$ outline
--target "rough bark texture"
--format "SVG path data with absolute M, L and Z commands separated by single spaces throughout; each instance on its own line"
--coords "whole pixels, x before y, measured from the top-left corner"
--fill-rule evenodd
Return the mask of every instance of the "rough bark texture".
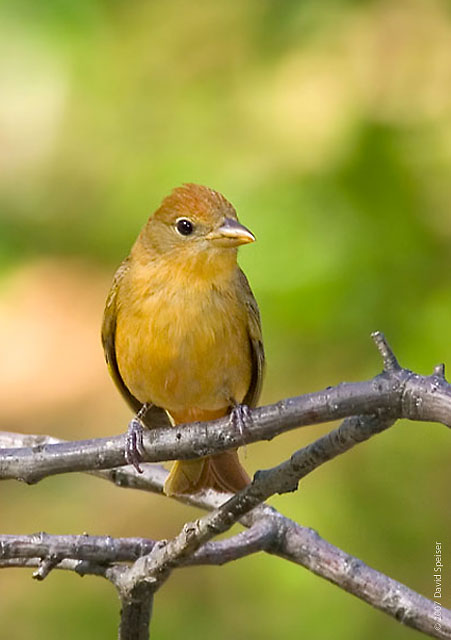
M 434 603 L 324 540 L 313 530 L 300 526 L 263 503 L 274 494 L 295 491 L 300 480 L 319 466 L 391 426 L 399 418 L 438 422 L 451 427 L 451 386 L 445 381 L 443 365 L 437 365 L 432 376 L 420 376 L 400 366 L 381 333 L 372 335 L 384 362 L 384 372 L 369 381 L 342 384 L 322 391 L 284 400 L 276 404 L 253 410 L 245 432 L 240 435 L 227 418 L 210 423 L 190 425 L 181 429 L 154 429 L 145 436 L 145 461 L 191 458 L 219 452 L 259 440 L 272 438 L 290 429 L 345 418 L 340 426 L 293 454 L 289 459 L 274 467 L 257 473 L 250 485 L 235 495 L 229 496 L 211 491 L 181 498 L 186 502 L 207 509 L 210 513 L 186 525 L 172 541 L 158 541 L 133 538 L 121 539 L 87 536 L 53 536 L 42 533 L 29 536 L 0 535 L 0 567 L 35 567 L 34 577 L 41 581 L 55 568 L 105 577 L 116 586 L 121 602 L 120 640 L 148 639 L 154 594 L 176 568 L 196 564 L 222 564 L 259 551 L 267 552 L 303 566 L 409 626 L 436 638 L 451 638 L 451 611 L 442 608 L 439 626 L 434 616 Z M 90 473 L 124 487 L 161 493 L 167 471 L 156 465 L 144 465 L 142 475 L 125 465 L 123 436 L 76 442 L 62 442 L 46 436 L 30 436 L 0 432 L 0 479 L 15 479 L 32 483 L 53 474 L 81 471 Z M 211 538 L 228 530 L 238 520 L 249 529 L 225 540 L 213 542 Z

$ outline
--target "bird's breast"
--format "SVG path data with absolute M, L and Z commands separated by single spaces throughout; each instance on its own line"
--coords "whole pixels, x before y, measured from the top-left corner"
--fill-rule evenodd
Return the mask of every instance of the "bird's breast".
M 179 286 L 174 282 L 152 290 L 145 286 L 132 297 L 126 295 L 118 311 L 115 348 L 120 373 L 130 392 L 142 402 L 151 402 L 170 411 L 178 412 L 193 409 L 215 411 L 229 406 L 232 399 L 241 403 L 250 385 L 251 375 L 251 362 L 245 303 L 239 300 L 232 286 L 219 288 L 212 286 L 195 287 Z

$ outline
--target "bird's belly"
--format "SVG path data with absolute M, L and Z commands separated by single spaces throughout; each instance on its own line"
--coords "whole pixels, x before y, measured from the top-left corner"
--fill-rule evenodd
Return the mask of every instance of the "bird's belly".
M 126 386 L 140 402 L 150 402 L 173 412 L 185 411 L 191 409 L 214 411 L 228 407 L 234 401 L 241 403 L 250 385 L 251 375 L 250 348 L 244 309 L 230 309 L 223 305 L 198 304 L 195 309 L 191 304 L 181 305 L 171 304 L 171 299 L 167 298 L 161 305 L 161 299 L 149 300 L 137 310 L 118 315 L 116 335 L 116 352 L 119 370 Z

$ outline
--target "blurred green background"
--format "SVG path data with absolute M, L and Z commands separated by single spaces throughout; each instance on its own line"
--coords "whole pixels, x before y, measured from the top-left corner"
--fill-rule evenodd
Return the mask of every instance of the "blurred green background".
M 260 305 L 269 362 L 262 403 L 377 374 L 382 367 L 368 334 L 383 329 L 403 364 L 426 375 L 440 361 L 450 364 L 451 276 L 451 9 L 446 0 L 303 1 L 249 0 L 140 2 L 136 0 L 20 0 L 0 3 L 0 429 L 78 438 L 123 432 L 130 414 L 108 378 L 98 337 L 103 305 L 115 267 L 125 255 L 146 218 L 173 187 L 191 180 L 223 191 L 259 241 L 239 252 Z M 298 492 L 272 500 L 285 514 L 319 531 L 326 539 L 432 599 L 435 542 L 441 540 L 449 567 L 451 516 L 449 505 L 449 434 L 443 426 L 405 422 L 307 476 Z M 256 556 L 222 568 L 199 568 L 179 570 L 157 596 L 153 629 L 159 639 L 238 638 L 410 638 L 414 633 L 303 569 L 267 556 Z M 0 488 L 0 530 L 5 533 L 81 533 L 168 538 L 198 512 L 164 498 L 118 489 L 93 478 L 77 475 L 49 479 L 32 488 L 6 481 Z M 118 605 L 113 589 L 99 580 L 54 572 L 42 585 L 34 583 L 27 569 L 0 572 L 1 637 L 16 640 L 40 638 L 104 638 L 116 636 Z M 243 463 L 251 471 L 276 464 L 328 427 L 300 429 L 271 442 L 250 446 Z M 451 606 L 451 584 L 445 584 L 445 605 Z

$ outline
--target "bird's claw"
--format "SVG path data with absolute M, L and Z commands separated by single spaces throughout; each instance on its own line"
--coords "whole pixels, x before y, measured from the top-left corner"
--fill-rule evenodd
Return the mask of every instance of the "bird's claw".
M 235 404 L 235 406 L 233 407 L 230 415 L 232 424 L 238 429 L 240 435 L 244 440 L 244 434 L 247 428 L 252 422 L 252 418 L 251 411 L 248 405 L 244 404 Z
M 145 452 L 143 438 L 143 427 L 138 413 L 130 422 L 128 426 L 126 438 L 125 456 L 126 462 L 134 467 L 138 473 L 143 473 L 140 463 Z

